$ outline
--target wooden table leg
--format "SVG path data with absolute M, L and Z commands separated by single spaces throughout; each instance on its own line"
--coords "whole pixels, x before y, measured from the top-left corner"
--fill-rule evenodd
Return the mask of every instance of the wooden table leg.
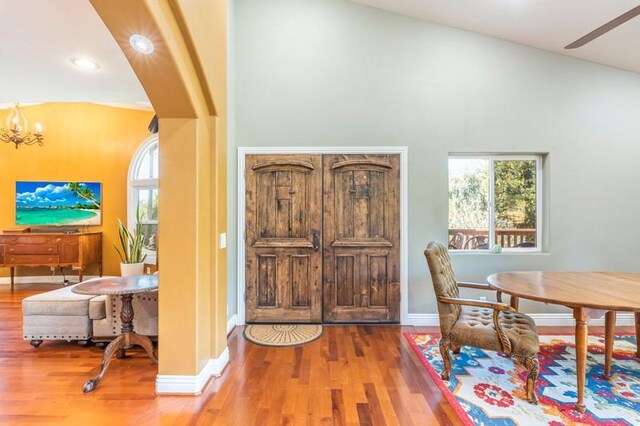
M 138 345 L 142 347 L 150 358 L 156 363 L 159 363 L 154 353 L 151 339 L 147 336 L 140 335 L 134 332 L 133 324 L 134 312 L 132 302 L 133 294 L 121 294 L 122 306 L 120 314 L 120 318 L 122 323 L 121 330 L 122 334 L 112 341 L 106 348 L 102 358 L 101 367 L 98 375 L 85 383 L 83 390 L 86 393 L 93 391 L 102 379 L 114 354 L 124 356 L 124 350 L 129 348 L 133 345 Z
M 576 358 L 577 392 L 577 402 L 575 407 L 579 412 L 584 413 L 586 408 L 584 402 L 584 390 L 586 379 L 586 368 L 587 346 L 588 337 L 587 314 L 586 310 L 582 308 L 574 308 L 575 330 Z
M 85 393 L 92 392 L 104 376 L 114 353 L 116 353 L 123 345 L 125 340 L 124 335 L 120 335 L 109 344 L 105 350 L 103 354 L 100 371 L 97 376 L 89 380 L 84 384 L 83 391 Z
M 510 307 L 511 307 L 517 311 L 519 306 L 519 297 L 517 296 L 512 295 L 510 298 Z
M 14 287 L 14 281 L 15 271 L 15 267 L 10 267 L 11 286 L 11 290 L 13 293 Z
M 158 360 L 154 352 L 152 340 L 147 336 L 141 335 L 137 333 L 131 333 L 130 338 L 131 344 L 141 346 L 145 351 L 150 359 L 156 363 L 158 363 Z
M 640 312 L 636 312 L 635 315 L 635 321 L 636 341 L 636 357 L 640 358 Z
M 608 311 L 605 315 L 605 358 L 604 377 L 607 381 L 610 377 L 612 361 L 612 355 L 615 335 L 616 315 L 616 311 Z

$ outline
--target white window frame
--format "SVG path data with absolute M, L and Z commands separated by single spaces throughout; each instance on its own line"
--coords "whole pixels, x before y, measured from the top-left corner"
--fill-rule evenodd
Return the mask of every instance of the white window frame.
M 152 145 L 158 144 L 158 133 L 151 135 L 144 140 L 137 149 L 133 156 L 129 166 L 128 175 L 127 200 L 127 222 L 129 227 L 134 226 L 136 222 L 136 207 L 139 201 L 138 195 L 138 191 L 142 189 L 154 189 L 158 190 L 158 178 L 136 179 L 136 175 L 142 160 L 144 156 Z M 156 255 L 148 254 L 145 263 L 156 264 Z M 140 223 L 154 225 L 158 224 L 158 220 L 144 220 Z
M 453 253 L 491 253 L 491 249 L 495 244 L 495 186 L 494 165 L 495 161 L 508 160 L 532 160 L 536 162 L 536 247 L 524 247 L 502 248 L 502 252 L 511 253 L 542 252 L 543 244 L 542 238 L 543 218 L 542 202 L 543 198 L 543 172 L 542 168 L 543 158 L 543 154 L 454 154 L 450 153 L 447 159 L 480 159 L 489 161 L 489 236 L 488 249 L 476 250 L 478 249 L 448 249 Z M 449 178 L 447 178 L 447 192 L 449 189 Z M 448 226 L 447 224 L 447 240 L 448 238 Z

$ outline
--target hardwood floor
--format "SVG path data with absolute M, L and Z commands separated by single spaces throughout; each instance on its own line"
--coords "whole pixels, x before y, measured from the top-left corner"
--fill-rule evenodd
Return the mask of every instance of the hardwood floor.
M 12 294 L 4 284 L 0 289 L 0 424 L 21 425 L 75 424 L 144 425 L 150 424 L 175 425 L 444 425 L 459 424 L 459 420 L 402 335 L 406 331 L 435 331 L 424 327 L 370 326 L 326 326 L 322 338 L 301 347 L 267 348 L 246 342 L 239 327 L 229 336 L 230 361 L 222 376 L 211 381 L 201 396 L 157 396 L 154 391 L 157 368 L 142 352 L 134 352 L 125 360 L 114 360 L 98 388 L 92 394 L 82 394 L 83 383 L 98 371 L 103 349 L 94 346 L 80 347 L 74 343 L 45 341 L 39 349 L 32 348 L 22 337 L 21 301 L 25 296 L 60 287 L 52 284 L 19 285 Z

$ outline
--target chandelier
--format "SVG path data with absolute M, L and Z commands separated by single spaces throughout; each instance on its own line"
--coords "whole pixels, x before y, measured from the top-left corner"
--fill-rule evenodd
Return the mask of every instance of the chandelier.
M 35 123 L 33 133 L 28 130 L 28 122 L 25 115 L 21 110 L 19 104 L 15 104 L 7 116 L 6 127 L 0 130 L 0 141 L 7 143 L 14 143 L 16 149 L 21 145 L 32 145 L 37 144 L 41 146 L 43 145 L 43 128 L 40 122 Z

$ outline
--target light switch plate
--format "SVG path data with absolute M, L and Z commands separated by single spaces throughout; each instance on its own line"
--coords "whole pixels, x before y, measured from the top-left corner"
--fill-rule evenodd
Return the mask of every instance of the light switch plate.
M 221 249 L 224 248 L 226 248 L 227 244 L 226 239 L 226 233 L 221 233 L 220 236 L 219 241 L 219 245 Z

